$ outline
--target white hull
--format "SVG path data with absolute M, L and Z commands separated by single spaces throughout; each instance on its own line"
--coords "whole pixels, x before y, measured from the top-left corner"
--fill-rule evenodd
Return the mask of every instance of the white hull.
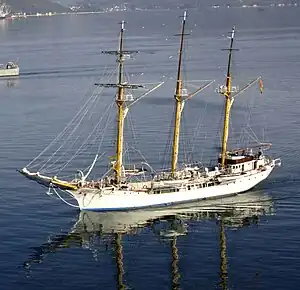
M 239 175 L 234 178 L 231 175 L 230 179 L 222 178 L 220 184 L 209 187 L 199 188 L 183 189 L 178 192 L 155 194 L 142 191 L 116 190 L 112 191 L 108 191 L 96 189 L 88 189 L 73 191 L 68 190 L 69 193 L 76 199 L 81 210 L 102 211 L 120 211 L 156 207 L 160 207 L 206 199 L 223 197 L 244 192 L 249 190 L 267 178 L 272 171 L 275 165 L 266 165 L 265 170 L 253 170 L 243 175 Z
M 19 76 L 19 67 L 15 68 L 7 69 L 0 69 L 0 77 L 8 77 Z

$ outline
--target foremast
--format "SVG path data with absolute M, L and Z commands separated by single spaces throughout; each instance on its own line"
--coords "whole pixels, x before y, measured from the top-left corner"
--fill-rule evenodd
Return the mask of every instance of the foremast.
M 124 124 L 125 120 L 124 107 L 125 102 L 124 98 L 123 75 L 123 61 L 124 63 L 123 47 L 124 21 L 122 21 L 121 24 L 120 36 L 119 45 L 118 64 L 119 68 L 117 87 L 118 85 L 118 92 L 116 97 L 116 101 L 118 113 L 117 120 L 117 139 L 116 158 L 116 162 L 114 166 L 115 174 L 115 181 L 118 185 L 120 182 L 122 174 L 123 152 L 123 147 L 124 141 L 123 143 L 124 133 Z
M 225 109 L 224 116 L 223 133 L 222 142 L 221 163 L 221 168 L 224 169 L 225 167 L 225 162 L 227 150 L 227 145 L 229 133 L 229 129 L 230 111 L 233 101 L 233 98 L 231 97 L 232 85 L 232 81 L 231 68 L 232 60 L 233 44 L 235 33 L 235 27 L 233 27 L 232 30 L 230 40 L 230 46 L 228 50 L 229 52 L 228 63 L 226 79 L 226 84 L 223 92 L 222 93 L 225 97 Z
M 175 94 L 174 96 L 175 100 L 175 120 L 173 138 L 172 158 L 171 169 L 171 173 L 173 177 L 176 171 L 177 164 L 178 160 L 179 147 L 180 127 L 182 111 L 183 107 L 182 90 L 182 80 L 181 71 L 183 51 L 185 26 L 187 13 L 185 10 L 184 12 L 180 37 L 180 43 L 179 54 L 178 65 L 177 78 Z
M 143 88 L 143 85 L 133 84 L 128 84 L 124 79 L 124 61 L 126 56 L 134 53 L 138 53 L 138 51 L 130 51 L 124 50 L 124 32 L 125 22 L 123 21 L 120 23 L 121 25 L 119 41 L 119 47 L 117 51 L 102 51 L 102 53 L 117 55 L 118 71 L 117 84 L 95 84 L 103 87 L 117 87 L 117 92 L 115 101 L 117 106 L 117 123 L 116 152 L 115 161 L 113 167 L 115 174 L 115 184 L 120 184 L 122 180 L 123 162 L 124 133 L 124 125 L 126 116 L 128 109 L 126 105 L 125 89 L 132 89 Z

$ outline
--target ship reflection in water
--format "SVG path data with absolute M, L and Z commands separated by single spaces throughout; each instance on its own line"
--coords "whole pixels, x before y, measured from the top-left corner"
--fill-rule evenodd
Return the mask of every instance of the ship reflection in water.
M 78 220 L 69 233 L 57 235 L 53 237 L 46 243 L 39 247 L 35 248 L 31 256 L 23 265 L 28 274 L 31 268 L 34 263 L 40 263 L 48 253 L 55 253 L 57 249 L 76 247 L 91 250 L 93 253 L 97 253 L 97 247 L 106 247 L 106 251 L 110 246 L 115 251 L 118 289 L 127 289 L 123 277 L 124 272 L 123 265 L 123 256 L 122 235 L 134 235 L 146 228 L 151 229 L 154 235 L 166 243 L 170 245 L 172 277 L 172 289 L 180 289 L 180 280 L 179 257 L 177 245 L 177 240 L 188 233 L 188 223 L 191 221 L 215 220 L 218 229 L 219 235 L 220 271 L 220 280 L 219 287 L 222 289 L 228 289 L 227 282 L 227 276 L 226 229 L 232 228 L 235 229 L 249 226 L 253 224 L 258 224 L 261 216 L 274 214 L 273 203 L 271 197 L 260 191 L 253 191 L 251 192 L 232 197 L 217 200 L 203 201 L 183 206 L 153 210 L 142 210 L 130 212 L 114 212 L 104 213 L 88 212 L 82 211 L 79 215 Z M 94 254 L 96 260 L 98 255 Z

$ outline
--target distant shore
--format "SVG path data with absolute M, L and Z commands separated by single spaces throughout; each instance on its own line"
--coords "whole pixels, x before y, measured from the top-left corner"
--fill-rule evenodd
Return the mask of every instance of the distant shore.
M 151 9 L 147 8 L 137 8 L 133 10 L 131 9 L 126 9 L 118 7 L 113 7 L 115 8 L 109 8 L 99 11 L 76 11 L 64 12 L 60 13 L 54 12 L 38 13 L 40 12 L 29 14 L 31 13 L 14 13 L 10 15 L 9 15 L 4 19 L 21 19 L 29 17 L 39 17 L 65 15 L 82 15 L 97 14 L 101 14 L 111 12 L 115 12 L 138 11 L 168 11 L 172 9 L 170 8 L 155 8 Z M 214 5 L 210 7 L 206 7 L 206 9 L 211 9 L 234 8 L 254 8 L 258 9 L 275 8 L 283 8 L 300 7 L 297 3 L 292 3 L 294 4 L 280 4 L 260 5 L 253 4 L 253 5 L 231 6 L 230 5 L 220 6 Z M 194 9 L 197 8 L 196 6 Z

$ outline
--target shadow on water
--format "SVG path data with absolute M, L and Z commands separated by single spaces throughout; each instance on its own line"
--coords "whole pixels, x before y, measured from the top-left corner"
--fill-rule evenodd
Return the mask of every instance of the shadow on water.
M 115 257 L 116 277 L 118 289 L 129 289 L 124 278 L 122 237 L 125 235 L 135 235 L 147 228 L 153 235 L 165 244 L 169 245 L 171 258 L 172 289 L 179 289 L 180 285 L 179 252 L 178 254 L 177 240 L 189 232 L 188 222 L 198 223 L 205 220 L 215 221 L 217 230 L 219 234 L 219 246 L 220 268 L 218 289 L 228 289 L 228 267 L 227 250 L 226 231 L 230 229 L 246 228 L 252 225 L 258 225 L 262 216 L 274 214 L 274 200 L 262 191 L 253 191 L 232 197 L 215 200 L 198 202 L 183 206 L 176 206 L 164 209 L 150 210 L 142 210 L 131 212 L 114 212 L 100 213 L 83 211 L 79 213 L 78 220 L 67 234 L 60 234 L 50 237 L 48 241 L 40 246 L 32 248 L 32 253 L 28 260 L 22 265 L 28 277 L 33 269 L 34 264 L 39 264 L 46 258 L 47 254 L 58 254 L 57 250 L 65 248 L 81 248 L 91 250 L 95 259 L 97 259 L 97 250 L 104 250 L 108 252 L 112 251 Z

